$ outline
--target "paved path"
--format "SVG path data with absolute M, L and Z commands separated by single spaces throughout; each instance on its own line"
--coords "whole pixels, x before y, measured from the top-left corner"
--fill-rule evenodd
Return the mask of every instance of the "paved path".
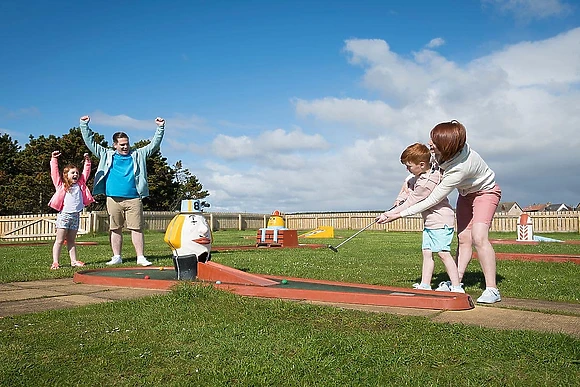
M 435 322 L 459 323 L 499 329 L 526 329 L 546 332 L 561 333 L 580 338 L 580 303 L 559 303 L 546 301 L 503 298 L 501 303 L 489 306 L 477 305 L 474 309 L 466 311 L 443 311 L 419 309 L 348 304 L 330 304 L 339 307 L 375 312 L 426 317 Z M 79 306 L 142 297 L 155 294 L 165 294 L 164 290 L 144 289 L 78 284 L 69 279 L 60 279 L 0 284 L 0 318 L 17 315 Z M 310 302 L 314 304 L 329 304 L 320 302 Z

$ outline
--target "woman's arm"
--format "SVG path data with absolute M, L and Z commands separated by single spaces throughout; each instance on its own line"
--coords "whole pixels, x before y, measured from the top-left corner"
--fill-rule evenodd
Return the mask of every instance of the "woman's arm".
M 424 211 L 439 203 L 442 200 L 448 196 L 460 183 L 463 179 L 464 175 L 461 170 L 451 170 L 444 173 L 441 181 L 425 199 L 398 213 L 403 217 L 413 215 Z

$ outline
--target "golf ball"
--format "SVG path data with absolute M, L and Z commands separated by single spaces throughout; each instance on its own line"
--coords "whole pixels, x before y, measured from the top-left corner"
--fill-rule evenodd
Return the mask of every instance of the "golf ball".
M 281 282 L 281 284 L 286 284 L 289 282 L 285 279 L 284 278 Z
M 145 274 L 144 279 L 150 279 L 150 276 L 146 275 Z
M 216 281 L 216 284 L 219 284 L 217 285 L 221 284 L 221 281 L 217 280 L 219 281 Z

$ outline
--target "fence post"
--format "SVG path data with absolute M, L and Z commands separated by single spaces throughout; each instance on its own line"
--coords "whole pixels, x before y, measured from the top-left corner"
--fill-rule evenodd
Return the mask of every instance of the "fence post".
M 87 234 L 91 233 L 92 227 L 92 213 L 87 213 L 86 211 L 82 211 L 87 215 L 87 219 L 86 232 Z
M 214 218 L 213 213 L 210 213 L 210 229 L 213 233 L 214 229 Z
M 242 229 L 242 215 L 240 214 L 238 214 L 238 230 L 241 231 Z

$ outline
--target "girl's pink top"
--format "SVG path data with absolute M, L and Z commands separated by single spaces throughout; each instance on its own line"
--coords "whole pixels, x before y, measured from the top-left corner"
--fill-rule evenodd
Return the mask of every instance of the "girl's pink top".
M 50 165 L 51 171 L 51 176 L 56 192 L 49 201 L 48 205 L 55 210 L 60 211 L 63 209 L 64 199 L 66 192 L 58 166 L 58 159 L 54 157 L 51 157 Z M 77 183 L 80 189 L 84 206 L 87 206 L 95 201 L 90 191 L 86 185 L 87 180 L 90 175 L 91 165 L 90 159 L 85 159 L 82 175 L 80 175 Z

